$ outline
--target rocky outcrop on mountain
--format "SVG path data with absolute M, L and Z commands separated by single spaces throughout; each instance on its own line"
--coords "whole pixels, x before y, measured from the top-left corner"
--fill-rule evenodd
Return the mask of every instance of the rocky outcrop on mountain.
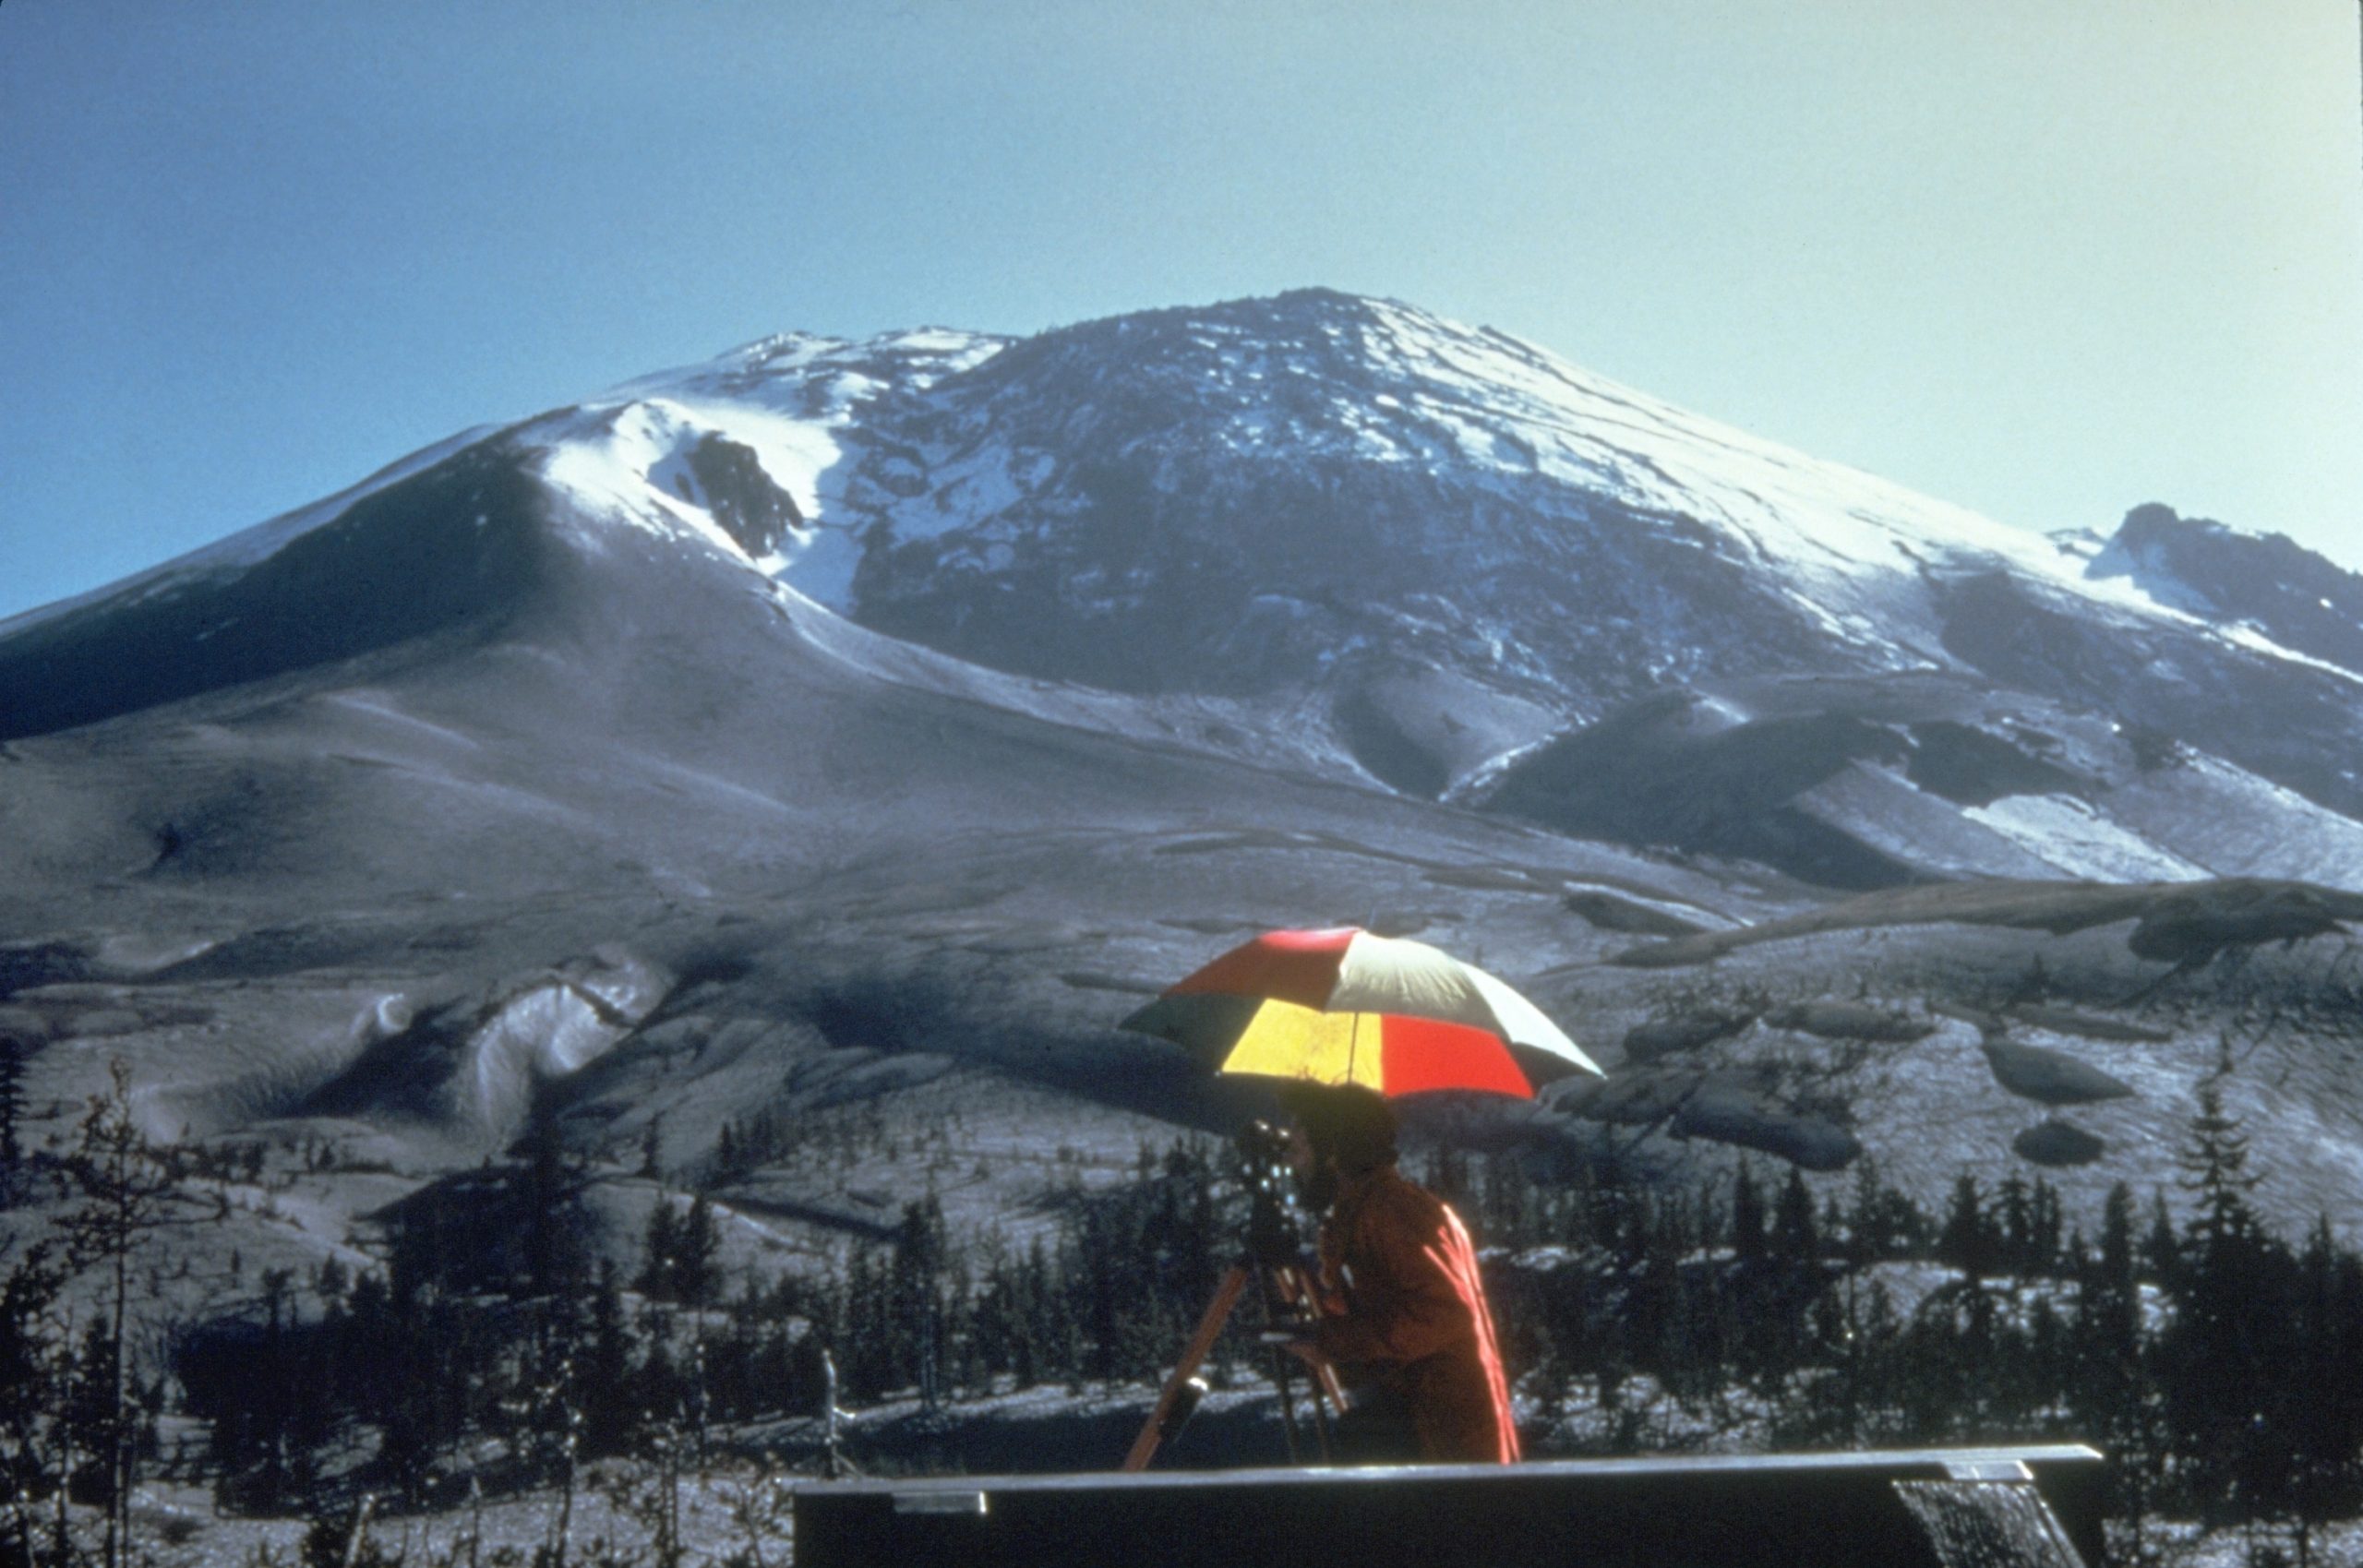
M 1650 1018 L 1627 1029 L 1622 1042 L 1625 1061 L 1633 1063 L 1649 1062 L 1659 1058 L 1690 1052 L 1737 1035 L 1756 1021 L 1751 1012 L 1709 1011 L 1678 1013 L 1670 1017 Z
M 2020 1133 L 2012 1142 L 2013 1152 L 2030 1163 L 2054 1168 L 2069 1168 L 2091 1165 L 2106 1153 L 2106 1140 L 2058 1119 L 2049 1119 Z
M 2136 1092 L 2130 1085 L 2065 1053 L 1990 1036 L 1981 1044 L 1997 1083 L 2012 1093 L 2050 1106 L 2075 1105 L 2133 1095 Z
M 2126 579 L 2158 600 L 2219 623 L 2251 626 L 2276 644 L 2363 674 L 2363 575 L 2344 569 L 2281 534 L 2246 535 L 2211 519 L 2182 518 L 2169 506 L 2153 501 L 2129 510 L 2116 533 L 2085 568 L 2088 576 L 2098 581 Z

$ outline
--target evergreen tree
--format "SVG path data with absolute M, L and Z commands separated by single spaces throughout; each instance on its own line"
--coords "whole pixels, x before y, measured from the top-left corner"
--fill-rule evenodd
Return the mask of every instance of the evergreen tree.
M 147 1239 L 170 1220 L 168 1210 L 176 1187 L 168 1163 L 141 1131 L 134 1116 L 129 1067 L 119 1059 L 110 1064 L 110 1089 L 92 1099 L 68 1167 L 82 1201 L 59 1222 L 69 1257 L 78 1268 L 104 1267 L 107 1345 L 101 1364 L 111 1379 L 102 1422 L 90 1429 L 98 1434 L 102 1495 L 108 1509 L 102 1557 L 108 1568 L 119 1568 L 131 1559 L 130 1503 L 137 1466 L 138 1439 L 127 1344 L 133 1260 Z
M 2299 1257 L 2289 1343 L 2291 1359 L 2281 1384 L 2290 1460 L 2289 1502 L 2297 1526 L 2298 1568 L 2309 1568 L 2314 1534 L 2323 1525 L 2363 1510 L 2363 1258 L 2334 1244 L 2327 1215 L 2319 1217 Z
M 13 1179 L 23 1159 L 18 1131 L 24 1109 L 22 1083 L 26 1051 L 23 1043 L 15 1035 L 0 1030 L 0 1206 L 10 1201 L 14 1186 Z
M 1997 1232 L 1997 1263 L 2013 1278 L 2022 1278 L 2034 1271 L 2036 1263 L 2035 1219 L 2029 1186 L 2023 1177 L 2014 1169 L 1998 1184 L 1996 1220 Z
M 1762 1197 L 1746 1161 L 1741 1160 L 1733 1179 L 1731 1213 L 1732 1245 L 1734 1259 L 1743 1264 L 1760 1263 L 1767 1254 L 1766 1227 L 1767 1219 Z
M 894 1364 L 893 1375 L 898 1385 L 906 1380 L 919 1388 L 924 1405 L 932 1409 L 939 1396 L 945 1339 L 944 1286 L 949 1251 L 942 1211 L 934 1194 L 903 1206 L 892 1251 L 888 1300 Z
M 2136 1205 L 2130 1190 L 2122 1180 L 2112 1187 L 2105 1201 L 2100 1241 L 2096 1253 L 2080 1259 L 2078 1312 L 2071 1336 L 2070 1404 L 2084 1429 L 2109 1455 L 2117 1514 L 2127 1520 L 2136 1543 L 2151 1506 L 2165 1456 L 2160 1437 L 2157 1397 L 2145 1356 L 2135 1226 Z
M 1637 1215 L 1647 1214 L 1647 1229 L 1643 1251 L 1627 1287 L 1624 1314 L 1629 1344 L 1639 1365 L 1668 1382 L 1686 1382 L 1691 1371 L 1684 1331 L 1687 1315 L 1686 1285 L 1681 1266 L 1688 1243 L 1672 1203 L 1638 1205 Z
M 680 1228 L 669 1194 L 660 1191 L 651 1211 L 643 1237 L 643 1260 L 642 1271 L 635 1278 L 634 1288 L 652 1299 L 671 1299 L 677 1296 L 677 1260 L 680 1246 Z
M 1773 1255 L 1791 1270 L 1812 1270 L 1819 1256 L 1820 1241 L 1812 1196 L 1798 1167 L 1792 1166 L 1776 1204 L 1769 1241 Z
M 72 1431 L 63 1416 L 72 1371 L 54 1311 L 69 1275 L 47 1243 L 36 1243 L 18 1255 L 0 1284 L 0 1490 L 8 1502 L 5 1562 L 32 1563 L 38 1555 L 30 1500 L 52 1491 L 62 1498 L 65 1479 L 73 1464 Z M 66 1562 L 65 1541 L 53 1541 L 52 1561 Z M 0 1260 L 11 1255 L 14 1241 L 0 1242 Z
M 2274 1421 L 2264 1393 L 2283 1370 L 2293 1282 L 2287 1251 L 2263 1233 L 2247 1197 L 2258 1179 L 2247 1169 L 2248 1140 L 2222 1104 L 2217 1083 L 2202 1086 L 2180 1161 L 2180 1185 L 2192 1195 L 2192 1214 L 2180 1242 L 2176 1316 L 2160 1344 L 2160 1365 L 2170 1444 L 2193 1502 L 2212 1519 L 2253 1518 L 2280 1505 L 2291 1481 L 2283 1428 Z
M 2182 1249 L 2163 1189 L 2153 1189 L 2149 1224 L 2142 1239 L 2140 1251 L 2142 1281 L 2172 1290 L 2181 1280 Z
M 578 1163 L 568 1156 L 554 1110 L 545 1100 L 536 1100 L 525 1135 L 525 1161 L 520 1184 L 522 1215 L 523 1289 L 529 1296 L 542 1298 L 571 1293 L 581 1281 L 585 1263 L 581 1239 L 582 1228 L 578 1200 L 589 1179 Z
M 1971 1285 L 1980 1285 L 1995 1274 L 2000 1261 L 2000 1239 L 1984 1203 L 1975 1177 L 1964 1169 L 1956 1179 L 1949 1208 L 1937 1241 L 1937 1260 L 1961 1270 Z
M 587 1342 L 582 1351 L 582 1440 L 587 1451 L 595 1456 L 623 1453 L 637 1430 L 639 1413 L 630 1404 L 631 1342 L 622 1294 L 612 1263 L 602 1260 L 591 1297 Z
M 1866 1157 L 1856 1163 L 1853 1188 L 1845 1217 L 1846 1254 L 1850 1262 L 1860 1263 L 1906 1255 L 1925 1244 L 1930 1228 L 1925 1215 L 1906 1194 L 1881 1182 L 1876 1162 Z
M 1018 1276 L 1020 1337 L 1013 1367 L 1020 1387 L 1032 1386 L 1069 1368 L 1069 1349 L 1075 1331 L 1066 1309 L 1067 1294 L 1057 1276 L 1049 1249 L 1038 1233 L 1030 1242 Z
M 896 1313 L 891 1308 L 890 1271 L 869 1246 L 856 1249 L 846 1263 L 841 1292 L 843 1306 L 834 1313 L 840 1326 L 838 1361 L 844 1394 L 848 1399 L 875 1400 L 897 1387 L 896 1373 L 905 1363 Z
M 2198 1090 L 2199 1108 L 2190 1121 L 2187 1144 L 2179 1154 L 2180 1185 L 2194 1197 L 2194 1212 L 2185 1236 L 2190 1250 L 2202 1254 L 2212 1249 L 2229 1254 L 2260 1239 L 2260 1227 L 2248 1196 L 2261 1179 L 2248 1169 L 2249 1142 L 2237 1119 L 2224 1109 L 2220 1086 L 2211 1080 Z M 2202 1268 L 2209 1265 L 2204 1256 L 2193 1260 Z
M 124 1341 L 104 1311 L 88 1320 L 71 1359 L 65 1417 L 73 1430 L 82 1437 L 84 1463 L 68 1474 L 71 1490 L 80 1498 L 97 1497 L 111 1503 L 117 1448 L 129 1443 L 129 1405 L 120 1357 Z
M 672 1285 L 675 1297 L 684 1304 L 698 1309 L 711 1304 L 721 1286 L 719 1225 L 711 1202 L 702 1191 L 695 1195 L 678 1232 L 672 1269 Z
M 1822 1342 L 1830 1347 L 1830 1375 L 1806 1384 L 1803 1407 L 1790 1412 L 1799 1440 L 1815 1445 L 1834 1441 L 1857 1449 L 1895 1429 L 1900 1403 L 1900 1348 L 1903 1329 L 1885 1285 L 1875 1279 L 1865 1287 L 1851 1273 L 1824 1300 L 1833 1321 L 1820 1329 Z
M 2031 1230 L 2026 1268 L 2031 1274 L 2052 1275 L 2061 1261 L 2065 1223 L 2064 1207 L 2058 1191 L 2040 1174 L 2034 1179 L 2031 1197 Z

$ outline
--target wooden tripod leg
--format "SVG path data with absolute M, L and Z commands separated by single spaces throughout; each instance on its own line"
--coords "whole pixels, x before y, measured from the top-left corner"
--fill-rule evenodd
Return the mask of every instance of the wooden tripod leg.
M 1197 1328 L 1162 1389 L 1160 1396 L 1122 1464 L 1122 1470 L 1132 1472 L 1146 1469 L 1164 1434 L 1164 1426 L 1182 1389 L 1203 1363 L 1249 1279 L 1249 1271 L 1244 1264 L 1234 1264 L 1224 1275 Z
M 1309 1376 L 1313 1422 L 1319 1456 L 1325 1463 L 1332 1457 L 1328 1433 L 1332 1417 L 1344 1415 L 1349 1406 L 1335 1364 L 1320 1357 L 1310 1365 Z M 1280 1264 L 1270 1271 L 1271 1294 L 1288 1307 L 1317 1316 L 1319 1311 L 1311 1281 L 1301 1267 Z M 1298 1459 L 1291 1407 L 1289 1419 L 1290 1461 Z
M 1317 1456 L 1325 1464 L 1332 1461 L 1331 1427 L 1334 1417 L 1344 1415 L 1348 1406 L 1335 1366 L 1325 1359 L 1310 1369 L 1308 1379 L 1312 1425 Z M 1301 1462 L 1293 1418 L 1293 1401 L 1287 1392 L 1285 1367 L 1282 1372 L 1283 1399 L 1288 1401 L 1289 1449 L 1291 1463 Z M 1278 1353 L 1285 1359 L 1289 1354 L 1283 1351 Z
M 1292 1380 L 1289 1367 L 1291 1353 L 1277 1347 L 1272 1352 L 1275 1364 L 1274 1378 L 1280 1406 L 1289 1463 L 1293 1466 L 1302 1463 L 1301 1445 L 1298 1432 Z

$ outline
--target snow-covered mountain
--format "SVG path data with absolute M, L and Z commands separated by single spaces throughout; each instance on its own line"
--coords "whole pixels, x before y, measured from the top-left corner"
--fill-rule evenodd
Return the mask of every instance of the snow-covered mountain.
M 1392 303 L 1315 292 L 1096 321 L 1017 341 L 930 329 L 854 342 L 788 335 L 414 454 L 339 495 L 101 592 L 0 623 L 0 1027 L 36 1045 L 28 1097 L 63 1120 L 113 1054 L 133 1062 L 151 1126 L 166 1135 L 328 1141 L 378 1175 L 323 1192 L 306 1237 L 246 1235 L 249 1260 L 338 1243 L 356 1215 L 506 1147 L 529 1105 L 554 1105 L 581 1151 L 703 1180 L 724 1122 L 859 1104 L 962 1121 L 1002 1174 L 960 1193 L 961 1223 L 999 1224 L 1074 1172 L 1044 1152 L 1063 1142 L 1111 1181 L 1158 1128 L 1226 1125 L 1240 1107 L 1117 1018 L 1251 928 L 1351 922 L 1427 936 L 1521 983 L 1612 1065 L 1608 1085 L 1520 1113 L 1494 1134 L 1682 1169 L 1752 1149 L 1829 1171 L 1868 1153 L 1934 1202 L 1964 1162 L 2033 1159 L 2090 1185 L 2165 1173 L 2191 1077 L 2247 1060 L 2246 1109 L 2292 1130 L 2290 1213 L 2363 1196 L 2349 922 L 2363 915 L 2363 584 L 2316 556 L 2142 508 L 2113 536 L 2036 537 L 1693 416 L 1509 338 Z M 887 1168 L 751 1177 L 739 1212 L 790 1256 L 858 1232 L 913 1171 Z M 2081 1053 L 2123 1091 L 2021 1149 L 2038 1060 Z
M 1400 304 L 1313 291 L 1209 307 L 1144 312 L 1014 341 L 931 329 L 853 343 L 791 334 L 403 461 L 350 491 L 102 593 L 0 625 L 0 734 L 30 734 L 397 644 L 509 613 L 553 526 L 582 550 L 618 530 L 730 563 L 848 621 L 995 671 L 1113 692 L 1217 700 L 1219 731 L 1412 795 L 1507 804 L 1531 819 L 1676 847 L 1766 857 L 1800 876 L 1848 885 L 1928 874 L 2249 873 L 2303 864 L 2352 880 L 2363 858 L 2345 820 L 2363 813 L 2363 581 L 2295 547 L 2137 509 L 2115 538 L 2040 538 L 1684 413 L 1493 330 L 1464 328 Z M 1524 753 L 1682 688 L 1695 729 L 1782 716 L 1795 788 L 1718 796 L 1712 826 L 1667 814 L 1646 780 L 1629 808 L 1555 808 Z M 2297 831 L 2251 854 L 2111 798 L 2188 755 L 2218 795 L 2286 811 Z M 1972 801 L 1927 787 L 1913 705 L 1936 688 L 1986 694 L 1987 717 L 1950 697 L 1916 721 L 1973 727 L 2009 784 Z M 2103 723 L 2080 769 L 2048 763 L 2062 705 Z M 1959 811 L 1987 815 L 1924 856 L 1894 843 Z M 1796 726 L 1832 676 L 1852 718 Z M 1864 683 L 1893 688 L 1886 718 L 1864 709 Z

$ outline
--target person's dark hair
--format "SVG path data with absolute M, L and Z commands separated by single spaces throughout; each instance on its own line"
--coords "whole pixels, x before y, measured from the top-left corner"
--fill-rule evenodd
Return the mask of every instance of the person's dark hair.
M 1303 1129 L 1317 1159 L 1333 1159 L 1342 1173 L 1354 1175 L 1396 1162 L 1397 1119 L 1392 1107 L 1379 1093 L 1359 1084 L 1329 1085 L 1292 1082 L 1280 1089 L 1280 1105 Z

